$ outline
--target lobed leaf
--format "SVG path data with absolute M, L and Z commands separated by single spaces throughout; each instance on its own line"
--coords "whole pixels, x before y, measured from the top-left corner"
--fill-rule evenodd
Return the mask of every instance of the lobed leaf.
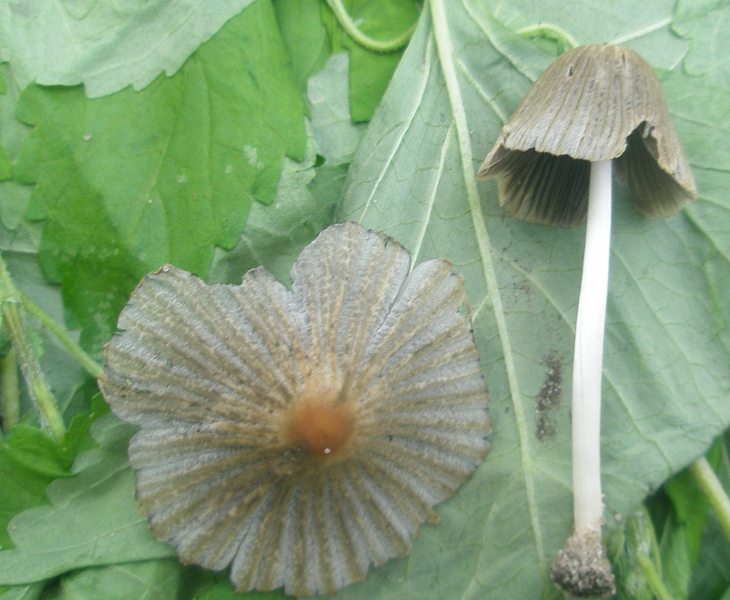
M 117 315 L 137 281 L 146 272 L 168 261 L 205 276 L 212 259 L 214 246 L 232 247 L 240 234 L 254 199 L 267 203 L 273 201 L 285 154 L 300 161 L 305 151 L 304 104 L 287 70 L 286 58 L 269 1 L 259 0 L 228 24 L 187 61 L 179 73 L 170 78 L 160 78 L 140 93 L 127 90 L 106 98 L 89 101 L 80 89 L 44 89 L 33 85 L 24 92 L 18 110 L 21 119 L 35 126 L 17 163 L 17 176 L 36 183 L 28 216 L 45 221 L 39 259 L 50 282 L 63 284 L 64 302 L 82 330 L 82 341 L 94 351 L 110 337 Z
M 83 454 L 75 461 L 73 478 L 54 481 L 46 490 L 51 506 L 43 506 L 24 511 L 13 519 L 7 530 L 16 548 L 0 552 L 0 585 L 16 585 L 37 582 L 78 568 L 166 558 L 175 555 L 173 549 L 157 541 L 150 532 L 145 518 L 138 514 L 135 507 L 133 475 L 127 461 L 127 446 L 132 428 L 109 414 L 95 422 L 92 432 L 100 447 Z
M 300 0 L 293 2 L 286 0 L 275 0 L 274 5 L 278 24 L 284 44 L 288 52 L 292 71 L 296 80 L 302 89 L 306 88 L 307 79 L 321 68 L 329 55 L 331 50 L 327 30 L 322 22 L 320 14 L 321 0 Z
M 163 71 L 168 75 L 174 74 L 199 45 L 208 40 L 231 18 L 251 4 L 252 0 L 186 0 L 174 3 L 163 2 L 54 2 L 9 0 L 0 4 L 0 59 L 10 61 L 23 88 L 33 81 L 42 85 L 73 85 L 83 83 L 89 96 L 96 97 L 114 93 L 130 85 L 139 90 L 147 86 Z
M 347 92 L 348 58 L 345 53 L 331 55 L 323 69 L 309 79 L 307 96 L 310 112 L 311 125 L 306 156 L 300 163 L 285 159 L 275 199 L 271 205 L 254 204 L 242 235 L 235 248 L 229 251 L 217 251 L 211 268 L 210 280 L 238 284 L 246 271 L 261 265 L 282 281 L 288 281 L 290 268 L 303 247 L 315 237 L 318 232 L 331 222 L 335 205 L 344 184 L 344 173 L 363 135 L 363 125 L 353 125 L 350 118 Z M 323 158 L 324 164 L 317 164 Z
M 180 587 L 180 574 L 181 568 L 178 561 L 173 559 L 158 559 L 160 560 L 134 562 L 84 569 L 69 574 L 61 578 L 59 593 L 54 596 L 54 600 L 97 600 L 101 598 L 107 600 L 177 600 Z
M 7 525 L 11 518 L 28 508 L 42 504 L 46 501 L 45 490 L 48 485 L 56 477 L 69 475 L 63 469 L 57 445 L 44 433 L 34 428 L 20 425 L 7 440 L 0 445 L 0 479 L 4 482 L 0 489 L 0 547 L 5 548 L 11 547 L 12 543 L 6 531 Z M 27 447 L 32 443 L 32 453 Z M 38 462 L 37 468 L 33 463 Z

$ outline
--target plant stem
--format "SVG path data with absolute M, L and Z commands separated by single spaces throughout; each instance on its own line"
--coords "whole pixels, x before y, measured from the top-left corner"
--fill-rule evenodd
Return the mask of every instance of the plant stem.
M 611 161 L 596 161 L 591 164 L 587 226 L 581 286 L 576 327 L 573 379 L 572 410 L 572 442 L 574 517 L 575 533 L 580 534 L 589 531 L 601 531 L 603 508 L 600 474 L 600 423 L 603 347 L 608 281 L 611 222 Z
M 568 32 L 556 25 L 542 22 L 541 23 L 523 27 L 516 32 L 525 37 L 534 37 L 543 36 L 560 41 L 569 48 L 577 48 L 578 42 Z
M 2 390 L 2 409 L 3 427 L 6 433 L 19 421 L 20 413 L 20 396 L 17 359 L 14 351 L 11 347 L 5 358 L 0 361 L 0 382 Z
M 730 500 L 715 472 L 705 457 L 703 456 L 692 463 L 689 468 L 690 472 L 710 503 L 722 527 L 727 539 L 730 540 Z
M 357 26 L 348 13 L 341 0 L 327 0 L 327 3 L 331 8 L 340 24 L 348 35 L 357 43 L 366 49 L 375 52 L 386 53 L 395 51 L 407 45 L 416 27 L 416 22 L 412 25 L 403 33 L 395 38 L 387 40 L 377 40 L 367 35 Z
M 658 573 L 655 565 L 649 556 L 641 553 L 637 555 L 636 559 L 643 574 L 650 586 L 652 591 L 658 600 L 672 600 L 673 596 L 670 594 L 665 585 L 660 574 Z
M 21 292 L 18 292 L 19 298 L 26 311 L 32 315 L 55 336 L 64 347 L 79 363 L 85 370 L 95 378 L 99 376 L 103 370 L 102 366 L 93 360 L 66 332 L 63 328 L 56 323 L 53 319 Z
M 20 308 L 19 294 L 10 277 L 2 257 L 0 257 L 0 307 L 4 323 L 7 329 L 32 398 L 46 422 L 53 436 L 58 440 L 62 440 L 65 434 L 65 428 L 55 399 L 46 381 L 37 358 L 27 337 Z

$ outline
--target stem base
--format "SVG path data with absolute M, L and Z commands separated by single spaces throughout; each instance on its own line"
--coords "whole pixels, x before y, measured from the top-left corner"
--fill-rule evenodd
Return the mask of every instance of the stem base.
M 580 533 L 573 533 L 566 542 L 563 548 L 558 554 L 550 574 L 552 580 L 566 593 L 580 597 L 598 596 L 607 597 L 615 594 L 615 582 L 610 563 L 607 558 L 600 531 L 587 531 Z

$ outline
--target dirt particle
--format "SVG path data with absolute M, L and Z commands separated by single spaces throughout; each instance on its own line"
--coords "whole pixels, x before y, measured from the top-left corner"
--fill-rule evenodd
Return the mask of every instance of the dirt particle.
M 529 300 L 534 296 L 534 290 L 527 280 L 522 279 L 512 284 L 513 290 L 516 297 L 523 297 Z
M 536 415 L 536 435 L 539 440 L 554 437 L 557 431 L 557 426 L 552 413 L 560 405 L 562 394 L 562 365 L 556 351 L 552 351 L 542 360 L 547 369 L 544 381 L 536 397 L 535 405 Z

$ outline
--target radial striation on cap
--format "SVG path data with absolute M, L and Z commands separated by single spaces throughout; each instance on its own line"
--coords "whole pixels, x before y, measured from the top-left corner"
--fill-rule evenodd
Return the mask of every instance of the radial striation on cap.
M 183 561 L 218 570 L 231 565 L 231 578 L 237 590 L 285 588 L 286 593 L 301 595 L 328 593 L 364 577 L 369 567 L 407 553 L 421 522 L 433 516 L 432 506 L 452 495 L 489 451 L 488 399 L 470 326 L 459 310 L 464 300 L 463 281 L 446 261 L 430 260 L 410 270 L 410 254 L 393 240 L 352 222 L 331 226 L 303 251 L 293 267 L 290 291 L 260 267 L 245 274 L 241 285 L 208 285 L 187 272 L 168 266 L 144 278 L 119 318 L 119 331 L 107 345 L 101 387 L 115 414 L 141 427 L 130 443 L 130 461 L 136 473 L 137 503 L 159 538 L 174 545 Z
M 498 176 L 500 202 L 512 215 L 538 223 L 572 225 L 584 221 L 587 213 L 589 165 L 592 161 L 618 159 L 618 167 L 625 175 L 638 209 L 651 217 L 665 217 L 675 212 L 683 203 L 697 196 L 693 176 L 670 116 L 654 71 L 636 52 L 625 47 L 605 44 L 579 46 L 558 57 L 537 80 L 503 130 L 478 171 L 480 177 Z

